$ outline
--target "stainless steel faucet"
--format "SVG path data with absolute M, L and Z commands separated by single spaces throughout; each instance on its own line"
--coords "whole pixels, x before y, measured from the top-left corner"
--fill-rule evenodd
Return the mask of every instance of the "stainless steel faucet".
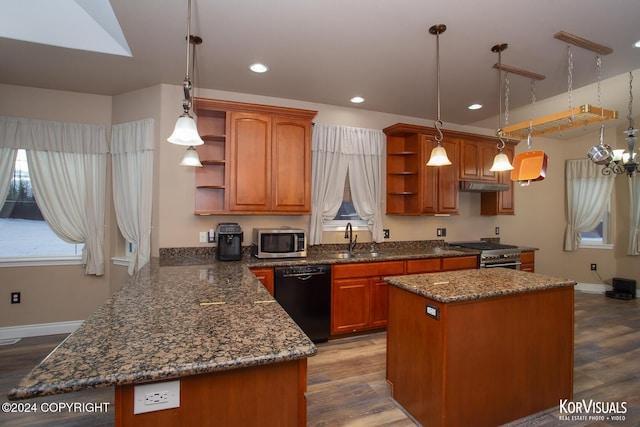
M 357 243 L 357 234 L 354 240 L 353 237 L 352 223 L 348 222 L 345 229 L 345 233 L 344 237 L 345 239 L 349 239 L 348 251 L 351 252 L 355 247 Z

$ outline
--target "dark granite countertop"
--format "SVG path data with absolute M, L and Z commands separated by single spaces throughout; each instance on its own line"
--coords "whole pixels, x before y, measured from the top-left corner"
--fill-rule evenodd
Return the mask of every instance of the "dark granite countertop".
M 388 277 L 384 279 L 390 284 L 438 302 L 449 303 L 495 297 L 497 296 L 536 291 L 545 289 L 576 285 L 576 281 L 546 275 L 503 268 L 487 268 L 489 269 L 469 270 Z
M 338 264 L 401 260 L 414 259 L 454 257 L 480 254 L 479 251 L 468 250 L 462 251 L 449 249 L 443 241 L 433 240 L 431 241 L 410 241 L 375 243 L 365 243 L 359 244 L 354 252 L 356 256 L 349 258 L 336 258 L 334 254 L 346 252 L 347 244 L 330 244 L 311 246 L 307 249 L 308 255 L 304 258 L 285 258 L 259 259 L 251 255 L 251 247 L 245 248 L 242 261 L 234 261 L 238 263 L 242 263 L 250 267 L 267 267 L 324 264 Z M 193 265 L 211 262 L 215 257 L 215 247 L 198 247 L 196 248 L 171 248 L 161 249 L 160 257 L 162 265 Z M 376 257 L 368 256 L 371 252 L 376 252 Z
M 76 391 L 84 389 L 155 381 L 309 357 L 317 353 L 315 346 L 242 262 L 218 262 L 189 266 L 159 266 L 158 258 L 153 260 L 108 300 L 9 393 L 12 400 Z

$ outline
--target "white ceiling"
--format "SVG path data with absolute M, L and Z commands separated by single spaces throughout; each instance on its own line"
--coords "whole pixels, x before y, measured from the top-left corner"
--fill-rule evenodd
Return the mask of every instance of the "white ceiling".
M 433 24 L 446 24 L 447 30 L 440 37 L 442 121 L 470 125 L 497 115 L 498 107 L 497 71 L 493 67 L 499 57 L 490 48 L 497 43 L 509 43 L 501 58 L 504 64 L 546 75 L 546 79 L 536 83 L 536 99 L 540 100 L 567 92 L 567 45 L 553 37 L 556 32 L 565 31 L 612 48 L 614 52 L 603 57 L 602 79 L 608 79 L 640 68 L 640 49 L 631 46 L 640 39 L 640 0 L 603 1 L 599 0 L 445 0 L 193 0 L 192 32 L 205 40 L 198 48 L 194 84 L 199 87 L 339 105 L 429 119 L 436 118 L 436 38 L 427 31 Z M 185 73 L 187 0 L 110 0 L 133 57 L 88 52 L 0 37 L 0 83 L 109 95 L 114 95 L 162 83 L 180 85 Z M 593 84 L 596 80 L 595 53 L 573 47 L 573 89 Z M 512 109 L 530 103 L 530 80 L 510 74 L 509 105 Z M 619 109 L 622 118 L 627 114 L 628 86 L 613 93 L 602 93 L 603 107 Z M 271 68 L 267 74 L 256 74 L 247 69 L 252 62 L 263 62 Z M 354 95 L 365 97 L 365 102 L 356 106 L 348 101 Z M 476 101 L 486 108 L 470 112 L 466 107 Z M 0 6 L 6 14 L 9 0 L 0 0 Z M 78 25 L 76 37 L 87 37 Z M 60 18 L 50 13 L 52 24 Z M 640 72 L 634 84 L 640 87 Z

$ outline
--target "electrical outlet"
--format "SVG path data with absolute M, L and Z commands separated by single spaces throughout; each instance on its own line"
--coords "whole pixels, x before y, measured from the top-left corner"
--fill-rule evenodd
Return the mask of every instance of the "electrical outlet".
M 437 237 L 441 237 L 443 236 L 442 232 L 443 234 L 442 230 L 444 229 L 441 228 L 437 228 Z
M 180 407 L 180 380 L 172 381 L 148 384 L 138 385 L 134 387 L 134 414 L 137 414 L 167 409 Z
M 205 231 L 201 231 L 203 232 L 199 232 L 199 242 L 202 243 L 207 243 L 208 241 L 208 233 Z
M 442 228 L 441 230 L 442 230 L 441 236 L 444 237 L 446 237 L 447 234 L 446 233 L 447 229 L 446 231 L 446 228 Z
M 495 235 L 499 235 L 500 233 L 500 227 L 496 226 L 495 229 Z
M 11 304 L 19 304 L 21 301 L 21 293 L 19 292 L 11 292 Z
M 593 263 L 590 266 L 591 271 L 597 271 L 597 264 Z
M 388 229 L 383 229 L 383 237 L 386 239 L 390 238 L 390 230 Z

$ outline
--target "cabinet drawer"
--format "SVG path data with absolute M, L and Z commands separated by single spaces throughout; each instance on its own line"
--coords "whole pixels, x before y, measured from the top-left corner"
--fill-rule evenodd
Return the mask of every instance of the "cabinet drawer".
M 521 263 L 534 263 L 535 261 L 535 253 L 532 251 L 527 251 L 525 252 L 521 252 Z
M 442 258 L 442 271 L 446 271 L 466 269 L 474 269 L 478 268 L 478 256 L 465 256 L 461 257 Z
M 434 272 L 441 271 L 441 258 L 432 258 L 428 259 L 408 260 L 406 262 L 406 274 L 414 274 Z
M 346 278 L 383 276 L 394 275 L 402 275 L 404 272 L 404 261 L 386 261 L 384 262 L 358 263 L 333 265 L 332 276 L 335 279 Z

